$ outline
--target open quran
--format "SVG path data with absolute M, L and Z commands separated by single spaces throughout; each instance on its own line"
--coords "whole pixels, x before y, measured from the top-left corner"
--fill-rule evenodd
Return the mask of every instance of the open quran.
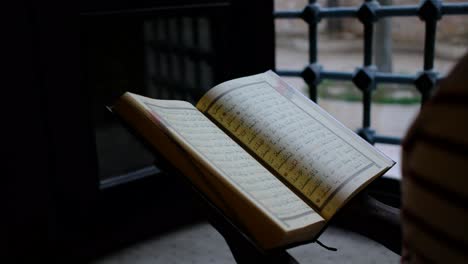
M 362 189 L 393 166 L 394 162 L 340 123 L 318 106 L 282 80 L 273 71 L 228 81 L 218 85 L 208 91 L 195 106 L 183 101 L 153 99 L 130 93 L 122 94 L 112 109 L 156 150 L 185 176 L 234 222 L 240 226 L 261 248 L 270 249 L 314 238 L 343 205 Z

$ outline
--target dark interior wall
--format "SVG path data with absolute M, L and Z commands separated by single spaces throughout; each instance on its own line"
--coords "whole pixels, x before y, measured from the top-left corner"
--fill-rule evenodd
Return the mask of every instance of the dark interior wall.
M 0 107 L 2 114 L 2 164 L 7 168 L 0 173 L 2 179 L 0 197 L 2 210 L 0 220 L 0 262 L 5 263 L 11 259 L 21 258 L 24 253 L 23 249 L 38 256 L 43 255 L 43 249 L 40 245 L 48 234 L 47 224 L 49 194 L 48 177 L 50 172 L 47 124 L 43 118 L 45 111 L 41 103 L 44 98 L 37 84 L 39 77 L 36 72 L 38 55 L 34 43 L 34 29 L 30 21 L 30 16 L 24 2 L 8 3 L 6 8 L 11 11 L 10 15 L 2 16 L 2 40 L 1 63 L 6 71 L 2 71 L 2 102 Z M 25 90 L 29 95 L 25 97 Z
M 233 2 L 228 25 L 226 29 L 228 33 L 228 40 L 226 45 L 225 51 L 230 53 L 229 59 L 224 61 L 226 69 L 225 79 L 221 81 L 262 72 L 275 68 L 275 55 L 273 7 L 273 1 L 231 1 Z
M 71 2 L 66 4 L 44 1 L 40 3 L 25 1 L 15 1 L 7 4 L 5 8 L 8 19 L 7 23 L 1 23 L 7 28 L 3 33 L 3 43 L 9 47 L 2 50 L 2 62 L 8 69 L 4 83 L 8 84 L 3 95 L 6 133 L 4 137 L 7 162 L 7 173 L 1 175 L 6 182 L 5 198 L 7 211 L 2 215 L 6 236 L 2 235 L 1 240 L 7 246 L 2 248 L 2 256 L 10 259 L 3 263 L 19 262 L 26 259 L 39 259 L 52 256 L 48 254 L 60 243 L 60 230 L 67 229 L 67 240 L 71 241 L 82 235 L 66 227 L 71 219 L 81 216 L 87 209 L 86 204 L 93 199 L 93 193 L 97 186 L 96 181 L 89 173 L 89 168 L 93 166 L 92 151 L 88 143 L 90 134 L 87 128 L 86 104 L 82 103 L 86 96 L 80 89 L 79 32 L 78 7 Z
M 9 263 L 27 260 L 57 262 L 63 257 L 70 261 L 83 262 L 82 260 L 148 236 L 170 227 L 171 219 L 162 219 L 162 215 L 174 215 L 182 220 L 171 224 L 189 223 L 198 213 L 196 206 L 187 206 L 184 195 L 170 207 L 154 201 L 162 200 L 172 193 L 180 191 L 171 176 L 162 179 L 154 178 L 139 182 L 125 184 L 113 189 L 101 190 L 98 174 L 92 110 L 89 90 L 84 87 L 89 65 L 84 62 L 82 35 L 83 15 L 92 11 L 133 10 L 146 7 L 165 7 L 177 5 L 193 5 L 193 1 L 63 1 L 10 1 L 3 6 L 8 13 L 2 26 L 2 62 L 7 69 L 5 73 L 1 107 L 4 119 L 2 134 L 4 143 L 2 149 L 6 159 L 1 194 L 3 209 L 0 226 L 0 263 Z M 274 68 L 272 3 L 252 3 L 248 1 L 196 1 L 201 5 L 218 5 L 224 8 L 224 22 L 215 28 L 227 36 L 217 43 L 217 82 Z M 137 79 L 138 71 L 129 79 Z
M 224 0 L 212 0 L 196 1 L 180 0 L 176 1 L 158 0 L 151 1 L 85 1 L 81 3 L 81 14 L 86 18 L 107 17 L 114 19 L 126 20 L 152 18 L 163 15 L 168 16 L 203 14 L 208 14 L 216 18 L 218 22 L 213 29 L 220 38 L 216 39 L 215 48 L 219 54 L 216 63 L 218 67 L 217 77 L 219 76 L 217 83 L 234 78 L 265 71 L 274 68 L 274 38 L 273 1 Z

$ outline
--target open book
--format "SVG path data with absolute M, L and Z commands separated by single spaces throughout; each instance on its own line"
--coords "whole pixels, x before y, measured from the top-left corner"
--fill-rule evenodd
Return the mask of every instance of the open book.
M 355 194 L 394 165 L 391 160 L 337 121 L 318 106 L 282 80 L 273 72 L 269 71 L 265 73 L 228 81 L 213 88 L 204 95 L 195 107 L 186 101 L 158 100 L 129 93 L 123 94 L 113 107 L 116 112 L 163 156 L 177 168 L 215 204 L 229 217 L 242 228 L 265 250 L 314 238 L 339 209 Z

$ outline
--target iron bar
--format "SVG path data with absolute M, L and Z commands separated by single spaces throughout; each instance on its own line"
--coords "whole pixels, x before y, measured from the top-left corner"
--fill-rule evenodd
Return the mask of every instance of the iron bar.
M 386 83 L 405 84 L 413 84 L 416 78 L 416 75 L 410 75 L 390 73 L 377 72 L 375 75 L 375 79 L 377 83 Z
M 418 15 L 419 6 L 415 5 L 403 5 L 399 6 L 379 6 L 376 10 L 376 14 L 378 18 L 387 17 L 416 16 Z M 319 13 L 321 18 L 332 18 L 355 17 L 358 9 L 355 7 L 331 7 L 333 8 L 325 7 L 319 7 Z M 468 13 L 468 3 L 442 3 L 441 10 L 443 15 L 463 15 Z M 273 12 L 274 18 L 279 19 L 300 19 L 303 10 L 281 10 Z
M 445 3 L 447 4 L 443 4 L 441 8 L 441 11 L 443 15 L 458 15 L 467 14 L 468 12 L 468 3 Z
M 329 71 L 322 71 L 321 70 L 320 75 L 323 79 L 340 80 L 351 80 L 353 76 L 353 73 L 349 72 L 347 74 L 347 72 Z
M 373 24 L 371 23 L 367 23 L 365 24 L 364 25 L 364 44 L 363 48 L 364 56 L 363 62 L 364 66 L 368 66 L 372 65 L 372 55 L 373 49 L 372 45 L 373 35 Z
M 424 52 L 424 70 L 430 70 L 433 68 L 435 51 L 435 46 L 436 26 L 437 22 L 435 19 L 433 20 L 426 21 L 425 33 Z
M 371 119 L 371 105 L 372 95 L 370 90 L 368 90 L 363 92 L 363 120 L 362 124 L 363 128 L 368 128 L 370 127 Z
M 363 62 L 364 66 L 372 66 L 373 38 L 373 23 L 367 22 L 368 23 L 363 23 L 364 27 L 364 57 Z M 363 90 L 363 120 L 362 125 L 364 129 L 370 127 L 371 123 L 371 109 L 372 91 L 375 87 L 375 83 L 373 80 L 370 85 L 367 89 Z
M 309 23 L 309 64 L 314 64 L 317 60 L 318 38 L 318 20 L 314 22 L 316 23 Z M 309 84 L 309 97 L 315 102 L 317 102 L 317 85 L 315 84 Z M 309 5 L 316 5 L 316 0 L 309 0 Z

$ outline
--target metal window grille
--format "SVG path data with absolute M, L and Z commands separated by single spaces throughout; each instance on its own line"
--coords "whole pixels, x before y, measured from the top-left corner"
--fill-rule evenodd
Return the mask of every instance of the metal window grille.
M 214 81 L 213 72 L 213 68 L 214 54 L 212 46 L 212 37 L 210 34 L 212 30 L 213 19 L 207 16 L 162 16 L 157 19 L 150 20 L 145 22 L 144 26 L 146 70 L 146 81 L 149 95 L 158 98 L 166 98 L 187 100 L 191 102 L 196 102 L 205 91 L 199 87 L 211 87 Z
M 309 87 L 311 100 L 317 101 L 317 87 L 320 82 L 327 79 L 334 80 L 352 81 L 357 88 L 362 92 L 363 115 L 362 128 L 358 129 L 358 134 L 370 143 L 401 144 L 401 138 L 377 134 L 371 127 L 371 98 L 379 83 L 406 84 L 414 85 L 421 94 L 423 103 L 428 99 L 431 93 L 442 77 L 440 73 L 434 71 L 435 40 L 437 23 L 443 16 L 468 14 L 468 3 L 444 3 L 440 0 L 422 0 L 419 5 L 402 5 L 380 6 L 377 0 L 366 0 L 360 6 L 350 7 L 338 7 L 326 8 L 322 7 L 314 0 L 310 0 L 308 5 L 303 10 L 283 11 L 274 12 L 275 19 L 302 19 L 308 24 L 309 34 L 309 64 L 301 71 L 282 69 L 275 70 L 279 75 L 293 77 L 302 77 Z M 372 63 L 374 24 L 378 19 L 388 17 L 401 17 L 403 16 L 418 16 L 425 24 L 424 55 L 424 61 L 422 70 L 413 74 L 401 74 L 380 72 Z M 345 17 L 358 19 L 363 24 L 363 65 L 352 72 L 329 71 L 323 68 L 317 60 L 318 23 L 323 19 L 345 18 Z

